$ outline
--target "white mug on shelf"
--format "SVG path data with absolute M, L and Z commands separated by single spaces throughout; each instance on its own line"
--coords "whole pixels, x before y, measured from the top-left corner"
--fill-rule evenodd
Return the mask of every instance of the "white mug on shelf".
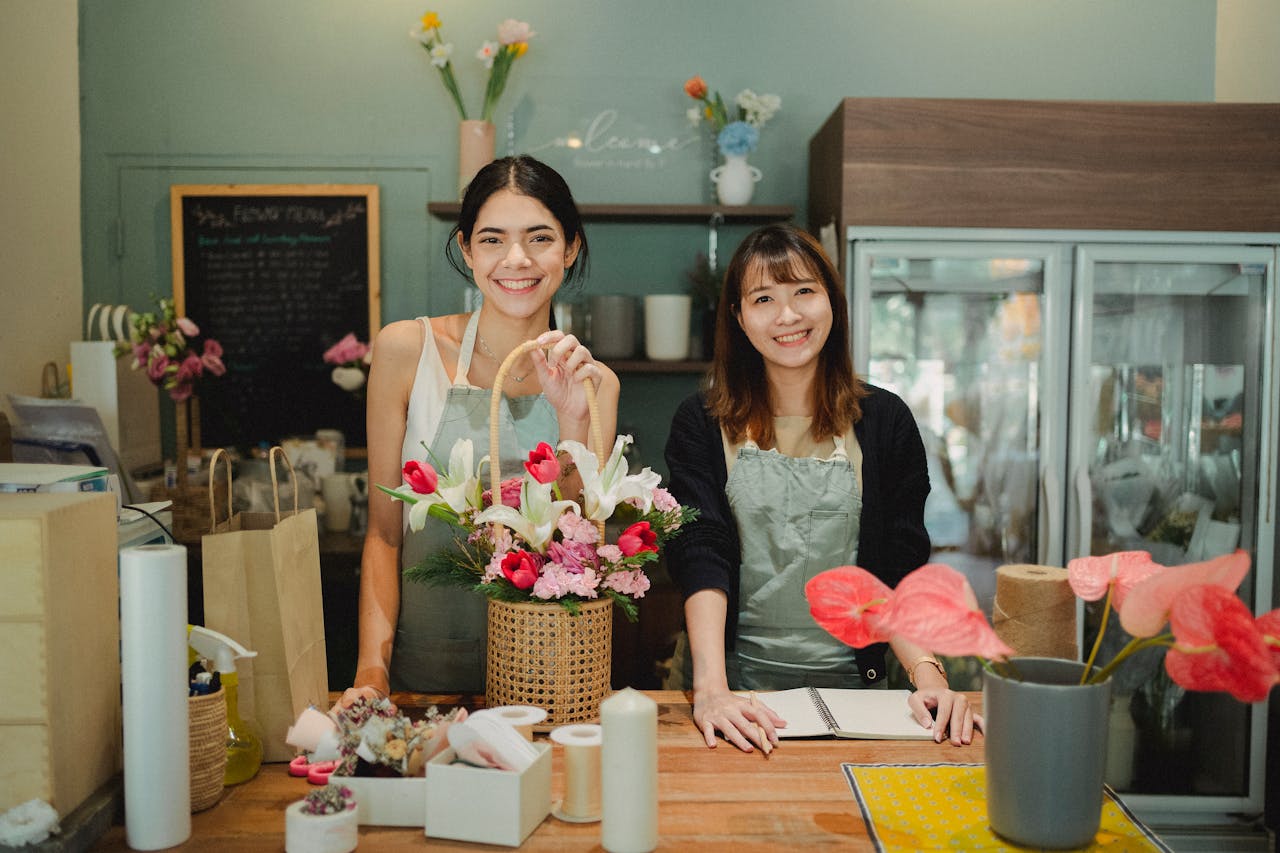
M 353 475 L 346 473 L 327 474 L 322 478 L 321 491 L 325 506 L 325 528 L 331 532 L 346 532 L 351 524 L 353 488 Z
M 645 319 L 645 351 L 648 359 L 658 361 L 680 361 L 689 358 L 691 302 L 691 296 L 672 294 L 646 295 L 644 299 Z

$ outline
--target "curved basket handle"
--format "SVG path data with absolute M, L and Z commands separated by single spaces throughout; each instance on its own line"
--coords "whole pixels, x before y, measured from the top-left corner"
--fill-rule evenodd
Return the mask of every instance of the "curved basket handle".
M 507 376 L 516 360 L 525 353 L 539 346 L 536 340 L 529 340 L 517 346 L 507 355 L 498 368 L 491 395 L 489 424 L 490 432 L 489 462 L 492 500 L 496 503 L 501 501 L 499 454 L 499 418 L 502 390 Z M 583 383 L 588 405 L 590 441 L 597 456 L 597 465 L 604 466 L 603 442 L 595 386 L 590 378 L 584 378 Z M 603 541 L 604 531 L 604 522 L 596 522 Z
M 278 453 L 285 463 L 290 475 L 293 488 L 293 512 L 296 516 L 298 509 L 298 495 L 297 476 L 291 461 L 283 448 L 278 445 L 269 450 L 268 457 L 274 503 L 274 508 L 276 523 L 280 522 L 279 490 L 275 458 Z
M 232 516 L 232 465 L 230 457 L 223 448 L 216 448 L 213 453 L 210 460 L 208 490 L 210 510 L 210 533 L 214 532 L 217 524 L 215 500 L 215 478 L 217 463 L 220 457 L 225 461 L 226 465 L 228 486 L 227 493 L 227 515 L 228 521 Z

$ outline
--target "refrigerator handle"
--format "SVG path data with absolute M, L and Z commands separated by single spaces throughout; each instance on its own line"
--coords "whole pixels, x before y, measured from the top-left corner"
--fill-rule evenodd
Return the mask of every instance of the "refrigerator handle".
M 1045 465 L 1042 471 L 1041 478 L 1042 502 L 1046 531 L 1046 535 L 1041 538 L 1038 559 L 1040 565 L 1047 565 L 1053 560 L 1061 559 L 1063 530 L 1065 525 L 1065 518 L 1060 505 L 1061 497 L 1061 490 L 1056 478 L 1056 472 L 1052 466 Z
M 1087 465 L 1082 465 L 1077 469 L 1074 479 L 1074 490 L 1077 503 L 1077 531 L 1078 537 L 1074 554 L 1068 554 L 1066 558 L 1088 556 L 1091 552 L 1090 540 L 1092 516 L 1091 512 L 1092 502 L 1092 489 Z

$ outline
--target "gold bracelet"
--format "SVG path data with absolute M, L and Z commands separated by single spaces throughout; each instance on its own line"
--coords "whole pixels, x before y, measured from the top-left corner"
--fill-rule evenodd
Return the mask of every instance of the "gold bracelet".
M 915 661 L 908 669 L 908 678 L 912 686 L 916 686 L 915 670 L 922 664 L 927 663 L 933 665 L 946 682 L 947 675 L 942 663 L 932 656 L 923 656 Z

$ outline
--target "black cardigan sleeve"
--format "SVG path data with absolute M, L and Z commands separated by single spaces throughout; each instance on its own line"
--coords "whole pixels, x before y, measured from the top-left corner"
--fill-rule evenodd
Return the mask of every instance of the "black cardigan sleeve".
M 665 457 L 670 475 L 669 490 L 682 505 L 698 508 L 700 516 L 667 544 L 665 557 L 668 573 L 685 598 L 701 590 L 711 588 L 723 590 L 729 598 L 729 636 L 736 627 L 741 547 L 725 491 L 727 474 L 720 428 L 708 412 L 702 394 L 698 392 L 682 401 L 673 419 L 665 451 Z

